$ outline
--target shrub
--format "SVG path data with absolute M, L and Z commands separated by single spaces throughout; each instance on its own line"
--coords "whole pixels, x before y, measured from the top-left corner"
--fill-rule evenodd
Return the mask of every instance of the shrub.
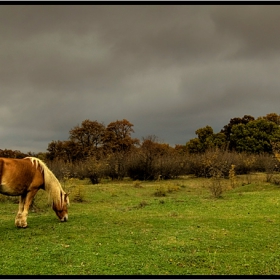
M 229 178 L 231 183 L 231 187 L 234 188 L 235 186 L 236 181 L 235 166 L 236 165 L 232 164 L 230 169 L 229 172 Z
M 116 180 L 121 180 L 126 176 L 127 170 L 127 163 L 129 155 L 129 153 L 123 152 L 116 152 L 114 153 L 108 154 L 102 159 L 103 163 L 104 171 L 104 176 L 109 177 L 113 180 L 118 179 Z
M 0 195 L 0 202 L 7 202 L 15 204 L 18 204 L 19 202 L 19 197 L 17 196 L 8 196 L 1 194 Z
M 133 182 L 133 186 L 136 188 L 142 188 L 141 182 L 138 180 Z
M 213 169 L 219 170 L 224 178 L 230 178 L 230 170 L 234 164 L 234 171 L 235 175 L 245 174 L 249 174 L 252 172 L 266 172 L 269 176 L 273 173 L 278 170 L 277 163 L 278 165 L 277 159 L 273 156 L 269 154 L 254 154 L 231 152 L 219 149 L 210 149 L 203 153 L 199 154 L 192 154 L 188 156 L 188 163 L 185 165 L 188 167 L 187 174 L 193 174 L 198 177 L 204 177 L 208 178 L 213 177 L 211 173 Z
M 170 193 L 175 192 L 180 190 L 180 186 L 172 184 L 168 184 L 167 188 L 167 192 Z
M 276 185 L 280 185 L 280 176 L 278 175 L 274 177 L 273 176 L 272 183 Z
M 140 150 L 130 155 L 127 166 L 127 175 L 134 180 L 150 180 L 165 179 L 163 180 L 176 178 L 180 175 L 183 175 L 185 172 L 185 168 L 187 160 L 185 156 L 175 153 L 167 152 L 163 155 L 157 154 L 148 154 Z
M 221 176 L 220 178 L 217 174 L 210 179 L 211 180 L 210 182 L 209 189 L 214 198 L 219 198 L 221 197 L 223 192 L 224 192 L 224 188 L 221 182 Z
M 72 201 L 80 203 L 87 201 L 85 199 L 85 195 L 84 186 L 78 185 L 80 186 L 76 186 L 71 190 L 72 198 L 73 196 Z
M 191 168 L 190 169 L 191 173 L 198 177 L 202 177 L 209 178 L 213 176 L 213 170 L 219 170 L 219 171 L 223 177 L 228 177 L 229 172 L 230 168 L 234 161 L 234 158 L 232 157 L 232 153 L 218 149 L 213 149 L 215 150 L 208 150 L 204 153 L 200 154 L 194 154 L 189 157 L 190 164 Z
M 166 196 L 166 191 L 165 187 L 161 186 L 158 188 L 157 188 L 156 192 L 154 194 L 155 196 L 160 197 Z

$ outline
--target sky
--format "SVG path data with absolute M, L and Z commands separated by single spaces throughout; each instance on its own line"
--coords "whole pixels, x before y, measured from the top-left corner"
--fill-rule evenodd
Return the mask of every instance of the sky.
M 271 113 L 279 114 L 280 70 L 280 5 L 190 5 L 186 4 L 172 5 L 147 5 L 139 3 L 138 5 L 97 5 L 93 3 L 84 5 L 0 5 L 0 92 L 1 96 L 0 109 L 0 149 L 18 150 L 22 152 L 46 152 L 50 142 L 68 140 L 70 130 L 87 119 L 107 125 L 112 122 L 125 119 L 134 125 L 132 137 L 140 139 L 152 135 L 157 136 L 160 141 L 171 145 L 184 144 L 191 139 L 196 137 L 195 130 L 210 125 L 217 134 L 232 118 L 250 115 L 256 118 Z

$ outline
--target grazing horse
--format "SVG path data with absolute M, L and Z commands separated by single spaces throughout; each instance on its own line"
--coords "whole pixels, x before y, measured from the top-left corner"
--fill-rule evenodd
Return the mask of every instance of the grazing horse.
M 23 159 L 0 158 L 0 193 L 10 196 L 20 196 L 19 203 L 19 209 L 15 219 L 15 225 L 18 227 L 23 228 L 27 227 L 27 216 L 30 205 L 35 195 L 39 189 L 44 189 L 48 194 L 49 201 L 58 218 L 63 222 L 68 220 L 68 215 L 67 206 L 69 203 L 69 199 L 68 194 L 64 192 L 58 180 L 44 162 L 34 157 L 27 157 Z

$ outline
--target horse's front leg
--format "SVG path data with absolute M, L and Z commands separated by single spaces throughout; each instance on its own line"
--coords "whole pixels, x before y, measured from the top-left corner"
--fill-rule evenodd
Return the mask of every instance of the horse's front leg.
M 15 219 L 15 225 L 18 227 L 27 227 L 26 218 L 25 219 L 25 223 L 22 215 L 24 209 L 24 205 L 26 200 L 26 193 L 25 195 L 21 195 L 19 199 L 19 207 L 18 212 Z
M 27 192 L 27 194 L 21 195 L 19 202 L 19 209 L 15 219 L 15 225 L 18 227 L 22 228 L 26 228 L 27 226 L 27 217 L 29 208 L 35 195 L 37 191 L 29 191 L 31 192 Z

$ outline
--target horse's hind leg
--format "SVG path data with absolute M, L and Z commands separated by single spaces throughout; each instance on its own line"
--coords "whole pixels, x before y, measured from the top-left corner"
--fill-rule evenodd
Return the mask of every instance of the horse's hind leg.
M 18 227 L 22 228 L 26 228 L 27 226 L 27 217 L 30 204 L 31 204 L 34 197 L 37 192 L 37 190 L 35 191 L 31 191 L 26 194 L 21 196 L 19 202 L 19 209 L 15 219 L 15 225 Z

